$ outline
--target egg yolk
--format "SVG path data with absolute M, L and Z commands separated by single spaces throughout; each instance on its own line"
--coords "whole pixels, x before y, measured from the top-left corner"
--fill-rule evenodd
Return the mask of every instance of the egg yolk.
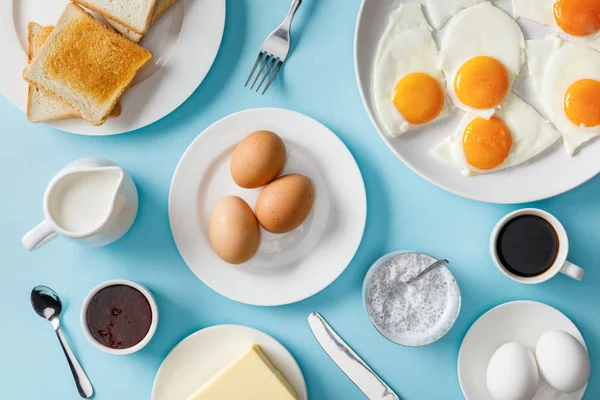
M 403 77 L 397 84 L 394 91 L 393 98 L 394 105 L 407 122 L 414 124 L 422 124 L 427 123 L 435 119 L 443 109 L 444 103 L 444 93 L 440 84 L 436 79 L 429 75 L 424 73 L 412 73 Z
M 553 7 L 554 17 L 559 27 L 566 33 L 575 36 L 588 36 L 600 30 L 600 0 L 556 0 Z
M 503 100 L 509 89 L 509 80 L 508 73 L 503 64 L 494 58 L 486 56 L 479 56 L 470 59 L 460 67 L 457 73 L 454 84 L 455 93 L 460 101 L 467 106 L 477 109 L 484 109 L 496 107 Z
M 576 82 L 570 86 L 565 95 L 564 100 L 564 109 L 567 116 L 571 122 L 578 126 L 593 127 L 600 125 L 600 81 L 589 79 L 584 79 Z
M 507 127 L 498 117 L 493 117 L 488 120 L 481 118 L 476 118 L 467 125 L 462 138 L 463 149 L 467 162 L 472 166 L 482 170 L 489 170 L 501 165 L 508 156 L 512 143 L 512 137 Z

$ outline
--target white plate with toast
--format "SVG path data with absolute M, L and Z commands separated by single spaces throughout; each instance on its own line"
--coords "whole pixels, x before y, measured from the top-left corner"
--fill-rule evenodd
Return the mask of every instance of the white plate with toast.
M 261 108 L 238 112 L 216 122 L 197 137 L 188 148 L 179 162 L 172 181 L 169 200 L 169 217 L 174 240 L 181 255 L 191 270 L 208 286 L 220 294 L 234 300 L 252 305 L 271 306 L 287 304 L 303 300 L 326 288 L 344 271 L 353 258 L 361 242 L 366 221 L 366 194 L 361 173 L 350 151 L 334 133 L 314 119 L 293 111 L 273 108 Z M 282 174 L 298 173 L 309 177 L 315 188 L 315 198 L 312 210 L 302 225 L 285 234 L 270 233 L 261 228 L 261 241 L 257 253 L 244 264 L 232 265 L 225 262 L 213 251 L 208 235 L 208 222 L 211 211 L 218 200 L 225 196 L 234 195 L 242 197 L 253 209 L 261 189 L 243 189 L 235 184 L 230 174 L 230 160 L 236 145 L 252 132 L 263 129 L 275 132 L 283 139 L 287 152 L 287 159 Z
M 109 98 L 92 105 L 78 101 L 82 91 L 85 96 L 87 87 L 74 91 L 72 87 L 67 92 L 61 86 L 51 86 L 61 97 L 50 99 L 35 92 L 30 102 L 29 85 L 23 78 L 23 70 L 27 67 L 31 40 L 37 40 L 38 54 L 44 54 L 45 40 L 52 41 L 57 53 L 71 54 L 67 46 L 40 28 L 56 26 L 70 2 L 66 0 L 8 0 L 0 2 L 0 13 L 6 17 L 4 23 L 0 25 L 0 46 L 3 50 L 5 62 L 0 66 L 0 91 L 24 112 L 29 112 L 30 119 L 45 121 L 57 129 L 83 135 L 111 135 L 127 132 L 147 126 L 172 112 L 188 98 L 202 82 L 213 63 L 221 43 L 225 21 L 225 0 L 145 0 L 141 2 L 150 4 L 147 14 L 133 21 L 109 21 L 99 14 L 90 13 L 97 19 L 129 39 L 132 54 L 144 54 L 133 44 L 137 42 L 152 53 L 152 59 L 140 68 L 144 62 L 128 65 L 116 76 L 131 75 L 135 76 L 129 85 L 130 79 L 121 79 Z M 71 68 L 67 71 L 58 67 L 53 72 L 63 75 L 78 76 L 77 68 Z M 48 67 L 48 62 L 39 62 L 34 77 L 38 78 L 49 75 L 47 71 L 39 71 L 40 66 Z M 101 32 L 97 39 L 115 43 L 115 37 Z M 108 0 L 85 0 L 85 2 L 112 5 Z M 60 25 L 66 33 L 70 27 L 68 21 L 61 21 Z M 84 73 L 100 81 L 101 71 L 96 77 L 88 70 Z M 141 32 L 140 27 L 147 30 L 144 34 L 136 33 L 131 27 Z M 29 22 L 40 24 L 28 30 Z M 129 60 L 128 48 L 122 60 Z M 75 116 L 84 114 L 89 121 Z M 107 107 L 112 110 L 106 118 Z M 90 121 L 100 125 L 95 127 Z

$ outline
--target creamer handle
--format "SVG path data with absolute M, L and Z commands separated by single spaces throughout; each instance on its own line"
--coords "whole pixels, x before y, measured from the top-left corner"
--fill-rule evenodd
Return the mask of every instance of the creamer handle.
M 24 235 L 21 241 L 23 245 L 27 250 L 31 251 L 36 250 L 55 238 L 57 235 L 54 230 L 51 224 L 47 220 L 41 221 L 41 223 Z

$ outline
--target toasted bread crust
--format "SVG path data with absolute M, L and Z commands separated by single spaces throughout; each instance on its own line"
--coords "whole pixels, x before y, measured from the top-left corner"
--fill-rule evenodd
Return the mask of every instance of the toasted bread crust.
M 177 0 L 169 0 L 169 1 L 165 7 L 161 10 L 158 10 L 153 16 L 151 23 L 153 23 L 157 21 L 175 2 Z
M 138 28 L 131 25 L 128 22 L 121 19 L 115 15 L 111 15 L 106 12 L 90 2 L 89 0 L 72 0 L 75 2 L 101 15 L 106 18 L 114 21 L 141 35 L 145 34 L 149 28 L 151 24 L 153 14 L 153 10 L 156 4 L 157 0 L 153 0 L 152 10 L 146 18 L 145 26 L 142 32 Z
M 97 20 L 76 4 L 70 3 L 66 8 L 41 53 L 24 72 L 25 79 L 34 82 L 47 89 L 59 94 L 81 112 L 82 116 L 93 125 L 101 125 L 113 109 L 120 97 L 140 70 L 151 60 L 152 56 L 150 52 L 113 31 Z
M 40 87 L 33 83 L 28 84 L 28 96 L 26 112 L 28 119 L 32 122 L 48 122 L 80 117 L 82 115 L 68 102 L 50 90 Z M 37 54 L 53 30 L 53 26 L 44 27 L 34 22 L 28 22 L 28 62 L 30 63 Z M 34 97 L 38 91 L 43 91 L 45 96 L 50 97 L 52 101 L 63 103 L 70 110 L 62 113 L 58 113 L 40 118 L 35 117 L 33 111 L 33 105 Z M 112 116 L 119 116 L 121 112 L 121 105 L 118 103 L 109 115 Z M 36 34 L 36 30 L 40 31 Z

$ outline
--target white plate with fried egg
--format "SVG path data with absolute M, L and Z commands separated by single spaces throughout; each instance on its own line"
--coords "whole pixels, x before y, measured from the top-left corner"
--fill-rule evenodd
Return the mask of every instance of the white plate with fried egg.
M 531 0 L 500 0 L 489 2 L 478 0 L 363 0 L 356 27 L 355 40 L 355 65 L 358 84 L 365 108 L 382 139 L 400 160 L 425 179 L 446 190 L 464 197 L 492 203 L 524 203 L 548 198 L 570 190 L 594 177 L 600 170 L 600 145 L 595 128 L 575 125 L 596 118 L 571 118 L 567 110 L 538 100 L 541 96 L 564 99 L 575 84 L 595 79 L 592 63 L 581 65 L 560 64 L 562 54 L 552 54 L 538 61 L 543 69 L 542 78 L 531 78 L 527 61 L 528 41 L 554 35 L 555 41 L 593 48 L 597 36 L 592 25 L 586 28 L 587 37 L 574 37 L 582 33 L 564 21 L 549 23 L 547 13 L 538 18 L 520 4 Z M 483 69 L 487 91 L 482 95 L 476 90 Z M 557 68 L 573 71 L 566 80 L 561 80 Z M 589 88 L 578 91 L 589 97 Z M 553 0 L 548 0 L 551 18 Z M 514 2 L 521 18 L 516 19 Z M 430 45 L 432 38 L 437 46 L 434 50 Z M 437 81 L 438 87 L 433 90 L 432 80 Z M 561 32 L 561 26 L 570 32 Z

